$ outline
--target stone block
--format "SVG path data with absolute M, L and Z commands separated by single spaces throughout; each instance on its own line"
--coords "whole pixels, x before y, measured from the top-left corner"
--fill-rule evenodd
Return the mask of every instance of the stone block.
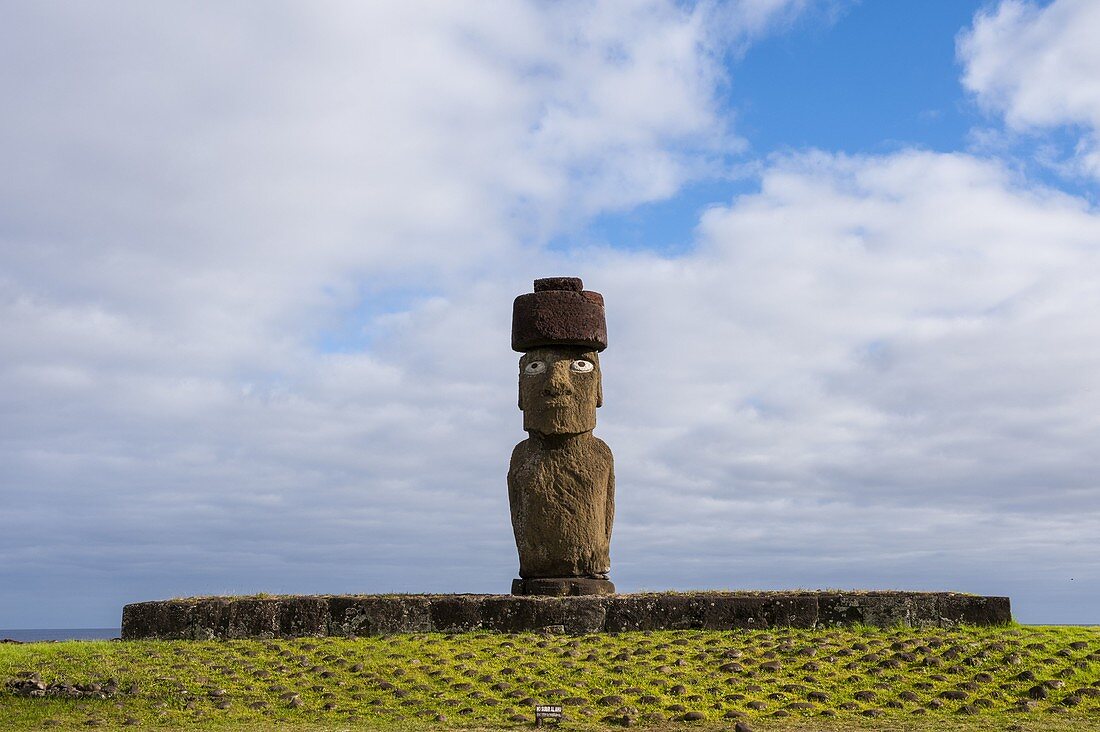
M 125 640 L 139 638 L 162 639 L 189 639 L 191 628 L 191 604 L 170 601 L 154 602 L 127 604 L 123 609 L 121 637 Z
M 479 629 L 483 627 L 483 608 L 480 596 L 464 595 L 433 597 L 429 608 L 430 622 L 433 629 L 440 632 L 465 632 Z
M 273 638 L 280 635 L 280 612 L 281 601 L 273 598 L 243 598 L 227 605 L 226 609 L 225 638 Z
M 431 600 L 429 596 L 417 595 L 387 595 L 385 596 L 333 597 L 329 599 L 329 611 L 334 635 L 379 635 L 404 632 L 429 632 L 433 630 L 430 608 Z
M 314 596 L 280 597 L 278 625 L 280 637 L 326 636 L 330 633 L 328 602 L 327 598 Z
M 610 632 L 619 632 L 670 629 L 700 629 L 704 627 L 705 608 L 698 600 L 696 596 L 691 594 L 668 593 L 660 594 L 620 595 L 615 597 L 615 602 L 609 604 L 607 610 L 606 629 Z
M 591 595 L 611 595 L 615 593 L 615 588 L 613 583 L 606 579 L 570 577 L 560 578 L 532 578 L 524 579 L 518 578 L 513 580 L 511 592 L 516 595 L 558 596 L 556 597 Z
M 196 640 L 209 640 L 227 637 L 230 600 L 222 598 L 202 599 L 194 603 L 191 610 L 191 625 L 189 638 Z

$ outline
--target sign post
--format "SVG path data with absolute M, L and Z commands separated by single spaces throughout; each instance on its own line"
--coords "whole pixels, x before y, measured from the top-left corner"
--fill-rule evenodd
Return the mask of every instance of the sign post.
M 542 727 L 544 720 L 552 719 L 560 723 L 562 715 L 562 705 L 535 705 L 535 723 L 536 727 Z

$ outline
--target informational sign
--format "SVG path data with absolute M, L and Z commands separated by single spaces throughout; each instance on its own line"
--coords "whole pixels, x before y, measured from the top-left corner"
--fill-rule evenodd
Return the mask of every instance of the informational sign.
M 535 722 L 536 726 L 542 726 L 544 720 L 551 720 L 560 721 L 562 717 L 562 705 L 535 705 Z

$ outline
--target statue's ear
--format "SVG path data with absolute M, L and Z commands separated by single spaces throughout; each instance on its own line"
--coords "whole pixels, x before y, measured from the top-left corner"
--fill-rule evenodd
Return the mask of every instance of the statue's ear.
M 518 397 L 517 401 L 519 410 L 522 411 L 524 410 L 523 398 L 522 379 L 522 374 L 517 380 L 517 387 Z
M 596 408 L 602 407 L 603 400 L 602 385 L 602 375 L 597 374 L 596 404 Z

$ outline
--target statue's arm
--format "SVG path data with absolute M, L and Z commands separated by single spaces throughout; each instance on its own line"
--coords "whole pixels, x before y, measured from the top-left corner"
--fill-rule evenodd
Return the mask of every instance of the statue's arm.
M 513 510 L 516 509 L 519 490 L 517 484 L 517 478 L 516 474 L 524 453 L 525 441 L 516 444 L 511 457 L 507 479 L 509 505 Z
M 608 473 L 606 495 L 606 507 L 605 511 L 606 529 L 606 534 L 608 542 L 610 542 L 613 524 L 615 507 L 615 485 L 614 462 L 612 455 L 608 449 Z

